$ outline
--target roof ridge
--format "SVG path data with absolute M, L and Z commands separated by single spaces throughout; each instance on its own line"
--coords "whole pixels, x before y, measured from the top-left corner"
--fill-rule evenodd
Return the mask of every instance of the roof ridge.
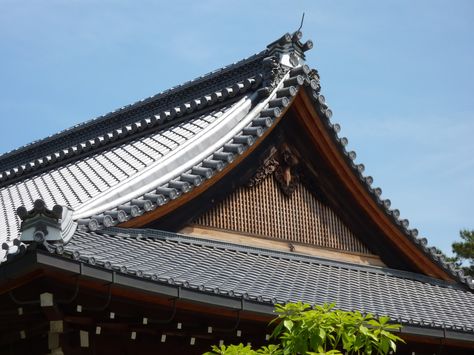
M 230 164 L 263 136 L 264 132 L 270 128 L 286 109 L 297 92 L 300 85 L 311 85 L 306 82 L 293 83 L 298 73 L 308 69 L 306 65 L 291 69 L 280 66 L 273 56 L 264 58 L 263 63 L 265 68 L 262 81 L 255 87 L 256 91 L 251 94 L 247 99 L 250 111 L 245 114 L 248 119 L 242 119 L 231 131 L 232 137 L 228 137 L 217 146 L 206 157 L 190 166 L 184 168 L 169 180 L 161 182 L 149 190 L 135 196 L 133 200 L 126 201 L 120 206 L 114 208 L 136 208 L 149 212 L 190 191 L 196 186 L 200 185 L 203 180 L 210 179 L 216 173 L 222 170 L 226 165 Z M 92 230 L 115 225 L 120 221 L 115 220 L 104 223 L 103 216 L 111 212 L 102 210 L 96 215 L 89 214 L 86 216 L 80 213 L 81 225 Z M 183 176 L 189 183 L 189 174 L 200 176 L 197 183 L 186 184 L 184 189 L 176 184 L 182 185 Z M 142 215 L 137 212 L 127 216 L 131 218 Z M 238 110 L 230 113 L 232 115 L 238 114 Z
M 261 83 L 264 78 L 261 73 L 237 82 L 230 88 L 225 85 L 207 95 L 197 97 L 193 99 L 184 101 L 181 105 L 171 105 L 168 110 L 161 110 L 147 118 L 124 124 L 117 128 L 110 130 L 105 130 L 103 134 L 83 141 L 77 144 L 69 145 L 58 150 L 52 150 L 50 154 L 38 157 L 25 163 L 0 172 L 0 186 L 6 182 L 10 183 L 14 179 L 23 179 L 30 175 L 24 173 L 32 172 L 46 166 L 50 168 L 52 164 L 57 165 L 57 163 L 73 157 L 79 159 L 85 151 L 89 156 L 91 151 L 97 148 L 106 146 L 110 143 L 117 144 L 136 136 L 136 132 L 149 132 L 155 129 L 155 126 L 163 126 L 167 124 L 177 124 L 183 121 L 176 118 L 184 117 L 188 118 L 209 109 L 218 107 L 224 103 L 241 96 L 250 89 L 253 89 Z M 240 87 L 237 89 L 233 88 L 236 85 Z M 236 90 L 229 93 L 232 89 Z
M 72 126 L 48 136 L 11 150 L 0 155 L 0 166 L 7 160 L 15 156 L 19 155 L 39 146 L 53 142 L 68 135 L 73 134 L 82 130 L 91 128 L 107 120 L 116 117 L 120 114 L 126 113 L 133 109 L 137 109 L 157 100 L 164 99 L 171 95 L 175 95 L 189 88 L 202 83 L 229 71 L 236 69 L 252 62 L 263 58 L 268 50 L 266 49 L 262 51 L 238 61 L 202 75 L 178 85 L 160 92 L 156 94 L 140 100 L 81 123 Z M 20 164 L 26 164 L 30 161 L 25 161 Z

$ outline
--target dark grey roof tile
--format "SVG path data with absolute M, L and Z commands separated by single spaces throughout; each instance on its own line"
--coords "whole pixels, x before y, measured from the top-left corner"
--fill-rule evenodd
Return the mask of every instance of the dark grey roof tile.
M 77 232 L 75 236 L 66 246 L 66 255 L 77 252 L 86 257 L 94 257 L 98 264 L 111 263 L 118 271 L 126 269 L 138 277 L 137 270 L 141 270 L 146 275 L 158 275 L 158 282 L 170 282 L 206 292 L 216 292 L 220 294 L 246 297 L 257 302 L 271 303 L 273 299 L 283 302 L 290 301 L 302 301 L 314 304 L 336 302 L 339 308 L 347 310 L 355 309 L 380 315 L 387 315 L 406 324 L 417 324 L 433 327 L 473 329 L 474 294 L 458 286 L 415 274 L 389 269 L 361 266 L 322 260 L 322 259 L 236 246 L 225 243 L 198 240 L 174 234 L 148 230 L 142 231 L 112 229 L 101 233 Z

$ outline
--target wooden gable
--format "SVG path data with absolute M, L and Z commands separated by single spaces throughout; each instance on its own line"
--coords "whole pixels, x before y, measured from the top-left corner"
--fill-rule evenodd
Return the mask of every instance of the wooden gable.
M 275 171 L 269 175 L 250 186 L 244 186 L 239 188 L 218 205 L 195 220 L 193 225 L 246 234 L 250 236 L 268 237 L 286 241 L 290 243 L 297 243 L 369 255 L 373 254 L 370 250 L 341 220 L 335 212 L 315 196 L 300 182 L 295 182 L 292 194 L 286 195 L 280 190 Z
M 333 141 L 319 114 L 315 111 L 306 93 L 301 92 L 287 109 L 275 127 L 265 134 L 262 144 L 252 147 L 248 154 L 222 174 L 222 178 L 198 198 L 163 218 L 151 222 L 147 225 L 154 228 L 174 229 L 186 233 L 216 239 L 289 251 L 305 253 L 345 261 L 384 266 L 423 274 L 446 280 L 452 280 L 405 236 L 403 231 L 391 221 L 366 190 L 365 186 L 353 172 Z M 267 239 L 267 243 L 259 244 L 262 238 Z M 273 167 L 275 158 L 278 166 Z

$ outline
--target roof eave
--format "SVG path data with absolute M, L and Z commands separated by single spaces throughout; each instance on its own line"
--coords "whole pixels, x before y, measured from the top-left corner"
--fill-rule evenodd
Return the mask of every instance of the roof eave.
M 132 275 L 126 275 L 116 271 L 86 264 L 76 260 L 69 259 L 59 255 L 52 254 L 39 250 L 31 250 L 28 254 L 0 266 L 2 271 L 0 281 L 0 293 L 4 293 L 23 285 L 34 279 L 43 275 L 48 271 L 70 274 L 86 279 L 109 284 L 114 287 L 130 289 L 138 294 L 147 293 L 162 297 L 171 298 L 184 302 L 203 305 L 209 308 L 216 308 L 241 312 L 268 320 L 274 317 L 274 304 L 263 301 L 246 300 L 242 297 L 232 297 L 226 294 L 214 294 L 192 289 L 188 289 L 179 285 L 172 285 L 136 277 Z M 402 337 L 407 335 L 412 339 L 423 341 L 430 338 L 468 348 L 474 348 L 474 333 L 464 332 L 436 327 L 418 326 L 404 324 L 400 332 Z M 10 277 L 15 274 L 14 280 Z

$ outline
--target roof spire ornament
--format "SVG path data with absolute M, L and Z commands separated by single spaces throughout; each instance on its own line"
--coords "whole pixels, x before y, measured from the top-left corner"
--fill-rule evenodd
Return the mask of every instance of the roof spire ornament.
M 294 68 L 304 64 L 305 60 L 305 52 L 313 48 L 313 43 L 310 39 L 303 43 L 301 41 L 303 34 L 300 30 L 302 28 L 304 20 L 304 12 L 302 18 L 299 29 L 292 33 L 294 34 L 287 33 L 267 46 L 269 56 L 273 56 L 277 57 L 280 63 L 290 68 Z

